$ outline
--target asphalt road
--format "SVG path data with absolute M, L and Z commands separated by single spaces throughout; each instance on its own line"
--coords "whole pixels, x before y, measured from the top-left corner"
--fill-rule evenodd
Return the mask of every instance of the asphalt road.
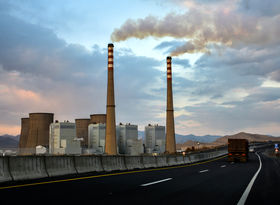
M 45 185 L 43 180 L 20 182 L 24 186 L 2 189 L 0 183 L 0 200 L 1 204 L 14 204 L 18 202 L 32 204 L 48 203 L 63 204 L 106 204 L 110 203 L 119 204 L 216 204 L 237 204 L 251 180 L 259 168 L 260 164 L 258 157 L 254 154 L 250 154 L 250 161 L 247 163 L 230 163 L 224 158 L 209 162 L 180 168 L 156 169 L 151 171 L 127 172 L 116 172 L 111 175 L 101 172 L 97 178 L 90 175 L 84 176 L 79 179 L 61 181 L 57 177 L 54 182 L 49 180 Z M 280 181 L 280 160 L 269 158 L 260 153 L 260 157 L 262 162 L 262 167 L 249 193 L 246 204 L 278 204 L 280 191 L 279 185 Z M 2 187 L 7 185 L 2 183 Z

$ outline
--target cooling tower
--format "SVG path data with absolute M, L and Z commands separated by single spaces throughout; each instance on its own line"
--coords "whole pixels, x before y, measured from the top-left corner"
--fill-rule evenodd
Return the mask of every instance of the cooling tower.
M 106 116 L 107 114 L 106 121 L 106 128 L 105 149 L 105 153 L 109 155 L 116 155 L 117 153 L 116 134 L 115 113 L 115 109 L 114 88 L 114 80 L 113 55 L 113 51 L 114 45 L 112 44 L 108 44 L 108 72 L 107 93 L 107 99 Z
M 90 119 L 75 119 L 76 129 L 76 137 L 79 138 L 83 138 L 83 141 L 81 141 L 81 145 L 83 148 L 87 148 L 88 144 L 88 126 L 90 123 Z
M 96 124 L 100 123 L 105 124 L 106 122 L 106 114 L 94 114 L 90 115 L 90 124 Z
M 25 148 L 26 148 L 28 138 L 29 130 L 29 118 L 21 118 L 21 130 L 19 143 L 19 147 L 20 149 Z
M 171 61 L 172 59 L 169 55 L 167 58 L 167 100 L 166 119 L 166 153 L 172 154 L 176 153 L 175 131 L 174 124 L 174 116 L 173 103 L 172 84 L 172 76 Z
M 53 120 L 54 114 L 52 113 L 30 113 L 29 116 L 29 131 L 27 143 L 26 147 L 29 148 L 34 148 L 38 145 L 43 145 L 41 146 L 48 147 L 49 145 L 49 127 L 52 122 L 53 124 Z

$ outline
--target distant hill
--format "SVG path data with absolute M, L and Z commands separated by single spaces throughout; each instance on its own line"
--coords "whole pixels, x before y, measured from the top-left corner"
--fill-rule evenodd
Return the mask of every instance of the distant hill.
M 176 149 L 178 150 L 180 149 L 185 150 L 185 149 L 194 147 L 196 149 L 204 147 L 208 145 L 208 143 L 199 142 L 197 141 L 189 140 L 183 143 L 177 143 L 176 145 Z
M 250 142 L 255 142 L 274 141 L 280 141 L 280 137 L 275 137 L 267 135 L 254 134 L 242 132 L 239 133 L 234 135 L 228 135 L 221 137 L 217 138 L 215 141 L 207 143 L 200 142 L 199 146 L 197 143 L 197 141 L 190 140 L 183 143 L 177 143 L 176 148 L 184 150 L 188 148 L 194 147 L 196 148 L 209 147 L 209 148 L 227 144 L 229 138 L 240 139 L 246 139 Z
M 211 135 L 197 136 L 192 134 L 188 135 L 183 135 L 175 134 L 176 138 L 176 143 L 183 143 L 190 140 L 193 141 L 203 143 L 208 143 L 213 142 L 217 139 L 221 137 L 222 136 Z
M 227 135 L 223 137 L 219 138 L 214 142 L 212 143 L 219 144 L 226 144 L 229 138 L 242 139 L 246 139 L 250 142 L 255 142 L 272 141 L 280 141 L 280 137 L 275 137 L 267 135 L 254 134 L 242 132 L 239 133 L 234 135 Z
M 18 147 L 19 139 L 19 135 L 15 136 L 9 135 L 3 135 L 1 136 L 0 137 L 0 148 L 16 148 Z
M 217 139 L 221 137 L 222 136 L 211 135 L 197 136 L 192 134 L 188 135 L 185 135 L 175 134 L 176 139 L 176 143 L 183 144 L 185 142 L 190 140 L 203 143 L 208 143 L 213 142 Z M 143 131 L 138 131 L 138 137 L 144 139 L 145 135 L 145 132 Z

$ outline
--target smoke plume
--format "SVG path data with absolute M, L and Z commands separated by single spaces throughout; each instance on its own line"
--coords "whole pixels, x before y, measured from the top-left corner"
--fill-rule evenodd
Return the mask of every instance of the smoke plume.
M 270 32 L 262 28 L 267 28 L 270 30 L 267 26 L 271 20 L 262 18 L 258 19 L 253 16 L 243 14 L 236 11 L 235 8 L 219 7 L 214 9 L 212 8 L 208 10 L 204 7 L 202 8 L 192 8 L 184 14 L 179 14 L 171 13 L 161 19 L 153 16 L 149 16 L 145 18 L 135 20 L 129 19 L 119 28 L 115 29 L 111 36 L 111 40 L 115 42 L 122 41 L 133 38 L 143 39 L 150 36 L 155 37 L 172 37 L 178 39 L 183 39 L 187 42 L 183 45 L 176 47 L 171 53 L 172 57 L 186 53 L 205 52 L 210 52 L 209 45 L 214 44 L 218 45 L 233 46 L 245 43 L 255 44 L 259 44 L 263 42 L 265 33 Z M 272 31 L 275 35 L 276 39 L 280 32 L 279 28 Z M 279 23 L 279 17 L 275 22 Z

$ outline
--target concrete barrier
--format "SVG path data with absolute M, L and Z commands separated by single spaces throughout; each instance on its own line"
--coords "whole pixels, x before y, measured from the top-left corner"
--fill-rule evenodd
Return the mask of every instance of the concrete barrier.
M 45 159 L 46 168 L 47 172 L 50 177 L 54 176 L 58 176 L 72 174 L 76 174 L 77 172 L 74 165 L 74 158 L 71 156 L 46 156 Z
M 124 157 L 125 161 L 125 164 L 128 170 L 139 169 L 140 169 L 144 168 L 142 160 L 143 159 L 139 156 L 126 156 Z
M 190 158 L 191 163 L 194 163 L 199 161 L 200 159 L 201 161 L 201 156 L 198 154 L 192 154 L 191 153 Z
M 0 182 L 2 182 L 11 181 L 12 179 L 12 178 L 9 172 L 8 162 L 8 158 L 6 157 L 0 157 Z
M 183 156 L 176 156 L 177 165 L 181 165 L 185 163 L 184 160 Z
M 172 166 L 177 165 L 177 163 L 176 156 L 167 156 L 167 162 L 168 166 Z
M 102 156 L 101 159 L 102 160 L 102 164 L 104 171 L 110 171 L 123 170 L 127 170 L 126 166 L 125 165 L 125 161 L 123 156 Z
M 8 158 L 9 162 L 9 167 L 11 175 L 14 180 L 21 180 L 32 179 L 48 177 L 48 175 L 45 168 L 44 158 L 39 156 L 11 156 Z
M 95 172 L 97 172 L 104 171 L 103 166 L 102 168 L 101 157 L 99 156 L 74 156 L 75 167 L 78 173 Z
M 183 157 L 184 159 L 184 163 L 187 164 L 191 163 L 190 155 L 187 155 Z
M 157 167 L 163 167 L 168 166 L 167 161 L 167 157 L 165 156 L 157 156 L 156 159 L 156 163 Z
M 32 179 L 72 174 L 89 172 L 127 170 L 147 168 L 151 168 L 171 166 L 183 164 L 193 163 L 222 156 L 227 154 L 227 149 L 221 149 L 219 150 L 214 150 L 207 152 L 189 154 L 185 156 L 151 156 L 10 156 L 0 157 L 0 183 L 15 180 L 21 180 Z
M 215 158 L 219 156 L 216 152 L 211 152 L 207 153 L 208 155 L 207 159 L 208 157 L 208 159 Z M 219 151 L 218 150 L 218 152 L 219 152 Z
M 143 160 L 144 169 L 145 168 L 153 168 L 157 167 L 156 160 L 157 159 L 153 156 L 143 156 L 142 160 Z

